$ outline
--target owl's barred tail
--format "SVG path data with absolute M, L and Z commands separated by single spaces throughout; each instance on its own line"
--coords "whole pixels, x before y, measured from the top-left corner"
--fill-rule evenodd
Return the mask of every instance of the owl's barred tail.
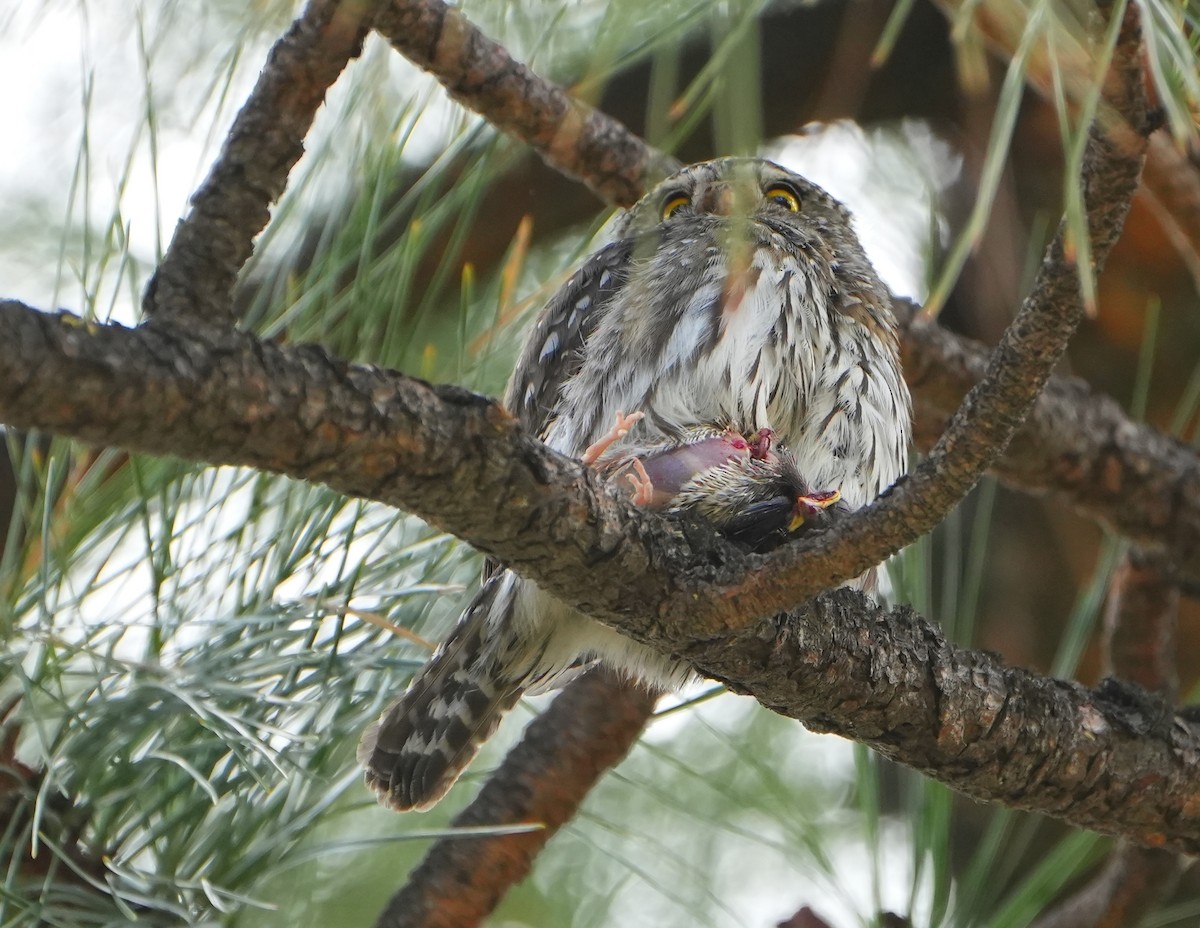
M 398 811 L 429 809 L 449 790 L 509 709 L 518 701 L 525 689 L 524 675 L 515 675 L 503 659 L 504 641 L 496 641 L 497 617 L 502 638 L 507 616 L 495 617 L 494 610 L 512 610 L 512 587 L 499 575 L 487 581 L 464 614 L 457 628 L 396 702 L 364 734 L 357 751 L 357 758 L 365 768 L 366 784 L 376 792 L 381 802 Z

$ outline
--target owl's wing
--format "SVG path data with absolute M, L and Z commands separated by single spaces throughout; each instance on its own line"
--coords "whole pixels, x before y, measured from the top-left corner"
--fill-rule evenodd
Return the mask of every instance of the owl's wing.
M 592 255 L 551 298 L 528 334 L 506 391 L 504 404 L 526 430 L 541 437 L 549 424 L 563 384 L 578 372 L 583 359 L 583 347 L 602 309 L 626 280 L 632 245 L 627 239 L 608 244 Z M 483 567 L 485 580 L 497 573 L 500 564 L 490 556 Z
M 505 406 L 527 430 L 541 436 L 551 421 L 563 384 L 578 372 L 583 359 L 582 349 L 603 308 L 627 279 L 632 243 L 628 240 L 620 240 L 606 246 L 591 256 L 552 297 L 528 335 L 506 392 Z

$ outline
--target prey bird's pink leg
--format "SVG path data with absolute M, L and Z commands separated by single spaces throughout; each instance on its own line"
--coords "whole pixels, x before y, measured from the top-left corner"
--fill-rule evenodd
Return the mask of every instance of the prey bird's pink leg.
M 626 436 L 630 428 L 644 417 L 644 413 L 636 412 L 627 416 L 621 411 L 617 411 L 614 424 L 610 431 L 588 447 L 584 452 L 580 460 L 586 466 L 591 466 L 615 443 Z
M 633 473 L 627 474 L 626 478 L 632 486 L 634 491 L 631 499 L 636 506 L 648 505 L 653 501 L 654 491 L 654 485 L 641 459 L 635 457 L 632 461 Z

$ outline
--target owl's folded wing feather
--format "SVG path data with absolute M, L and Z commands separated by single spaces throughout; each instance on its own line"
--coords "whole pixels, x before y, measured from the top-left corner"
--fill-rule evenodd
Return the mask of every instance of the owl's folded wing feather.
M 626 280 L 632 245 L 629 240 L 621 240 L 608 245 L 591 256 L 551 298 L 527 336 L 505 394 L 504 406 L 528 432 L 541 436 L 550 422 L 562 385 L 577 372 L 582 362 L 582 348 L 600 313 Z M 489 556 L 484 565 L 484 579 L 494 576 L 500 568 L 499 562 Z
M 632 248 L 630 240 L 621 240 L 610 244 L 593 255 L 558 291 L 543 311 L 527 338 L 506 392 L 505 406 L 528 431 L 541 435 L 550 422 L 562 385 L 577 372 L 582 362 L 582 348 L 600 313 L 626 280 Z

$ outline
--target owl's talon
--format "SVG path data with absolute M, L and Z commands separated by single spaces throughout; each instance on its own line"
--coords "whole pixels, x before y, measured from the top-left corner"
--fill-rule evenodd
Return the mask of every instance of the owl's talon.
M 586 449 L 580 459 L 584 466 L 591 466 L 615 443 L 625 437 L 632 426 L 642 419 L 645 414 L 641 412 L 637 412 L 626 415 L 622 410 L 616 413 L 614 424 L 609 431 Z
M 634 473 L 627 474 L 626 478 L 634 490 L 631 500 L 633 504 L 641 506 L 648 505 L 653 501 L 654 493 L 654 484 L 640 458 L 634 458 L 631 463 Z

